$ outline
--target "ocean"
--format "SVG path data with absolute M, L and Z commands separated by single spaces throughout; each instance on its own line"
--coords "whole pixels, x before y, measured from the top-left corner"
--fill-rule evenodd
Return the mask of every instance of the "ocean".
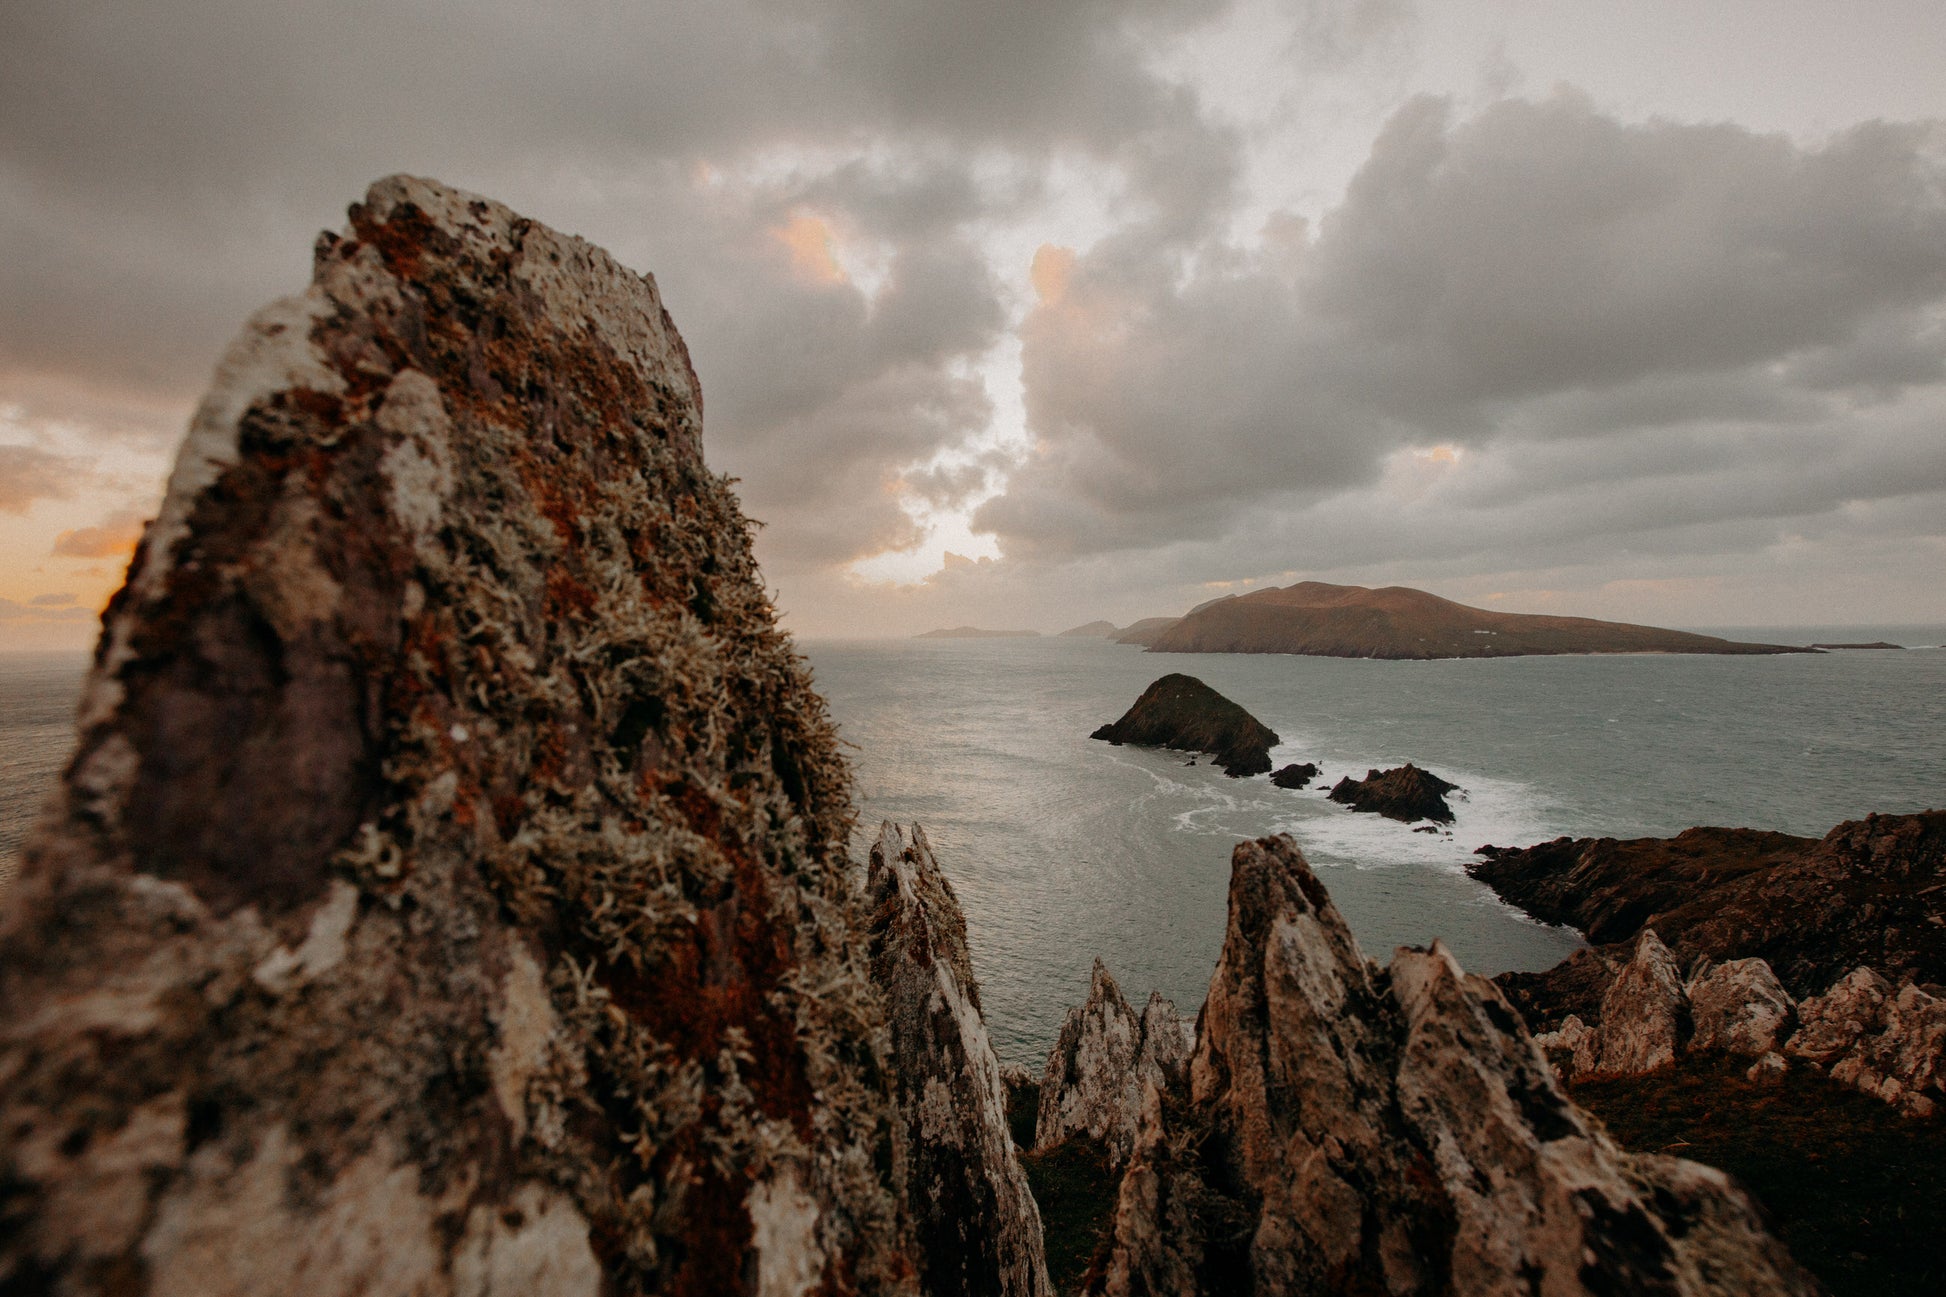
M 1463 874 L 1478 845 L 1527 845 L 1562 835 L 1668 835 L 1695 824 L 1749 826 L 1817 836 L 1844 819 L 1946 805 L 1946 633 L 1946 627 L 1922 627 L 1712 628 L 1713 633 L 1791 643 L 1887 639 L 1923 649 L 1746 658 L 1661 655 L 1396 662 L 1268 656 L 1165 655 L 1091 639 L 809 641 L 802 644 L 858 771 L 859 857 L 880 819 L 922 823 L 962 902 L 990 1031 L 1002 1060 L 1039 1068 L 1068 1007 L 1086 997 L 1092 960 L 1100 956 L 1137 1006 L 1154 988 L 1192 1015 L 1200 1004 L 1223 937 L 1230 846 L 1239 839 L 1289 831 L 1320 873 L 1368 954 L 1384 960 L 1395 946 L 1442 939 L 1471 972 L 1548 967 L 1580 945 L 1574 933 L 1533 922 Z M 1201 677 L 1280 734 L 1273 762 L 1316 761 L 1325 773 L 1309 791 L 1277 790 L 1263 777 L 1232 781 L 1202 758 L 1088 740 L 1094 727 L 1117 718 L 1152 680 L 1174 670 Z M 4 871 L 67 754 L 82 655 L 0 655 L 0 871 Z M 1412 761 L 1460 785 L 1451 831 L 1431 834 L 1330 803 L 1323 792 L 1340 777 Z

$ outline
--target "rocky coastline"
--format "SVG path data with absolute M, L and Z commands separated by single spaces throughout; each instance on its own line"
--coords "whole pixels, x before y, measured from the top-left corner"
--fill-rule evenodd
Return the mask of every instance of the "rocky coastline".
M 311 287 L 255 316 L 226 357 L 104 629 L 71 763 L 0 925 L 0 1288 L 83 1295 L 396 1294 L 1023 1294 L 1051 1293 L 1045 1223 L 1018 1140 L 1032 1083 L 994 1059 L 960 903 L 922 828 L 883 825 L 862 870 L 848 852 L 855 802 L 833 725 L 766 599 L 738 502 L 701 456 L 701 390 L 652 279 L 488 200 L 414 177 L 390 177 L 318 243 Z M 1108 1294 L 1815 1293 L 1737 1185 L 1701 1164 L 1624 1150 L 1572 1098 L 1507 997 L 1437 945 L 1371 962 L 1290 838 L 1235 846 L 1223 949 L 1193 1029 L 1157 996 L 1138 1014 L 1099 963 L 1039 1082 L 1032 1157 L 1099 1147 L 1113 1205 L 1079 1285 Z M 1645 933 L 1605 991 L 1665 1006 L 1675 960 Z M 1721 1013 L 1723 1041 L 1762 1030 L 1741 1008 Z M 1801 1035 L 1842 1021 L 1797 1004 Z M 1858 850 L 1914 839 L 1880 824 Z M 1718 1001 L 1688 988 L 1692 1021 Z

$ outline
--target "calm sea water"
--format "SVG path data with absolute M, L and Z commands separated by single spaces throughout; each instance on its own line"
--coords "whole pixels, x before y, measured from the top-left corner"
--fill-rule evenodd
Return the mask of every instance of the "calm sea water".
M 1695 824 L 1745 825 L 1817 835 L 1843 819 L 1946 805 L 1946 650 L 1739 659 L 1672 656 L 1530 658 L 1410 663 L 1263 656 L 1161 655 L 1096 640 L 1047 639 L 813 642 L 803 644 L 857 766 L 863 826 L 885 819 L 923 823 L 963 902 L 990 1027 L 1002 1058 L 1038 1067 L 1068 1006 L 1085 996 L 1092 958 L 1101 956 L 1134 1000 L 1157 988 L 1191 1014 L 1201 1002 L 1222 940 L 1230 848 L 1237 839 L 1290 831 L 1318 869 L 1370 955 L 1442 937 L 1471 971 L 1548 967 L 1579 944 L 1572 933 L 1533 923 L 1462 873 L 1477 845 L 1524 845 L 1565 834 L 1665 835 Z M 1451 832 L 1431 835 L 1328 803 L 1322 789 L 1289 792 L 1168 753 L 1088 741 L 1089 731 L 1119 716 L 1151 680 L 1173 670 L 1198 676 L 1250 710 L 1282 736 L 1273 760 L 1321 763 L 1324 783 L 1412 760 L 1463 786 Z M 13 853 L 69 751 L 73 705 L 86 660 L 79 655 L 0 655 L 0 873 L 10 872 Z M 1809 628 L 1735 634 L 1787 642 L 1875 639 L 1934 647 L 1946 641 L 1943 627 Z

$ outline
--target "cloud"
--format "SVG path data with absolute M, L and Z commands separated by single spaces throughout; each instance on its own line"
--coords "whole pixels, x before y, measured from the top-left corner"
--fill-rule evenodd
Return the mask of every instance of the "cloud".
M 0 445 L 0 511 L 18 514 L 24 513 L 39 499 L 70 499 L 86 474 L 85 467 L 75 459 L 25 445 Z
M 1189 255 L 1135 234 L 1038 268 L 1045 290 L 1022 328 L 1027 409 L 1039 451 L 975 517 L 1011 557 L 1051 561 L 1203 545 L 1214 576 L 1260 571 L 1266 532 L 1278 536 L 1285 568 L 1436 552 L 1389 514 L 1381 527 L 1370 512 L 1396 454 L 1438 446 L 1506 452 L 1480 461 L 1419 507 L 1458 526 L 1495 491 L 1516 493 L 1523 511 L 1573 504 L 1569 522 L 1609 535 L 1657 526 L 1658 500 L 1684 497 L 1691 512 L 1797 514 L 1936 480 L 1941 440 L 1933 411 L 1946 367 L 1946 125 L 1867 123 L 1810 146 L 1728 125 L 1622 122 L 1567 90 L 1541 101 L 1504 101 L 1460 122 L 1444 100 L 1418 98 L 1394 113 L 1344 197 L 1304 244 L 1287 221 L 1254 247 L 1209 237 Z M 1574 495 L 1576 474 L 1635 510 L 1607 533 L 1593 520 L 1614 511 Z M 1859 423 L 1873 405 L 1906 413 Z
M 132 553 L 146 525 L 147 513 L 132 509 L 123 509 L 111 514 L 98 525 L 63 531 L 56 536 L 51 552 L 54 556 L 85 559 L 122 557 Z
M 70 622 L 92 620 L 98 615 L 85 607 L 67 606 L 46 606 L 38 598 L 31 603 L 22 603 L 13 599 L 0 598 L 0 620 Z

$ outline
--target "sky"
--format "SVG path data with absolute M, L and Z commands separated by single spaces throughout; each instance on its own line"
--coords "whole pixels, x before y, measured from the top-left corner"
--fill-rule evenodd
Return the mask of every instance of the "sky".
M 1695 626 L 1946 622 L 1946 31 L 1933 0 L 1445 0 L 1062 0 L 555 0 L 362 0 L 282 6 L 250 0 L 10 0 L 0 8 L 0 649 L 86 647 L 221 351 L 251 312 L 307 282 L 311 241 L 382 175 L 410 171 L 491 196 L 655 275 L 706 392 L 705 455 L 734 477 L 785 623 L 802 637 L 905 635 L 950 624 L 1042 629 L 1177 613 L 1218 594 L 1308 579 L 1415 586 L 1483 606 Z

